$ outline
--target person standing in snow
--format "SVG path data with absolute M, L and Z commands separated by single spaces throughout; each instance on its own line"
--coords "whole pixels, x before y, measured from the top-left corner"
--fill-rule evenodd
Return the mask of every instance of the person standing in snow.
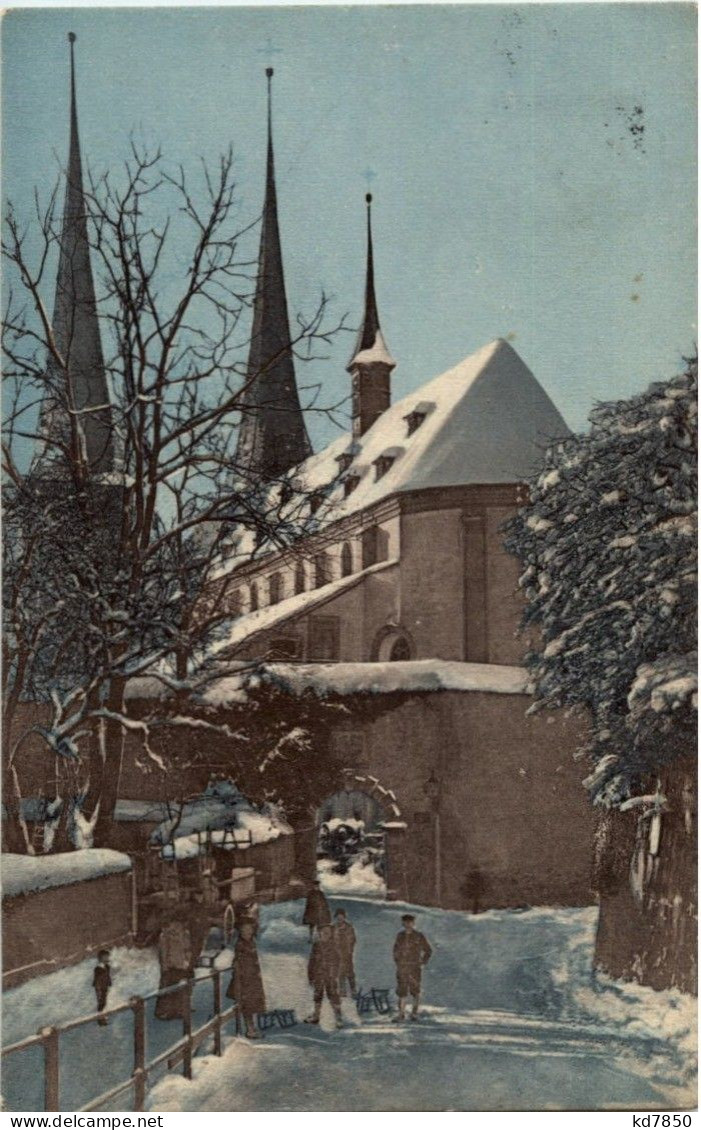
M 97 1011 L 101 1013 L 105 1010 L 109 990 L 112 984 L 109 960 L 110 954 L 109 949 L 100 949 L 97 954 L 98 962 L 94 969 L 93 980 L 93 986 L 95 991 L 97 1004 Z M 105 1026 L 109 1023 L 107 1017 L 99 1016 L 97 1023 L 101 1026 Z
M 243 920 L 239 928 L 239 936 L 236 943 L 232 967 L 232 976 L 226 994 L 229 998 L 234 1000 L 245 1025 L 245 1035 L 251 1039 L 260 1037 L 261 1033 L 254 1023 L 254 1017 L 266 1011 L 266 1002 L 255 938 L 255 923 L 250 920 Z
M 308 894 L 303 915 L 302 924 L 309 926 L 310 935 L 310 941 L 314 938 L 314 928 L 319 929 L 323 926 L 330 925 L 332 920 L 328 903 L 321 889 L 320 881 L 316 879 L 313 884 Z
M 346 995 L 346 982 L 351 995 L 355 995 L 356 989 L 356 984 L 354 966 L 354 950 L 356 943 L 356 935 L 353 926 L 347 919 L 345 910 L 340 908 L 335 911 L 335 921 L 333 929 L 335 941 L 339 954 L 339 986 L 342 997 Z
M 314 992 L 314 1006 L 313 1013 L 305 1019 L 305 1023 L 314 1024 L 319 1023 L 324 992 L 332 1007 L 336 1020 L 336 1025 L 339 1029 L 343 1025 L 338 981 L 340 968 L 340 957 L 333 933 L 333 928 L 329 923 L 320 927 L 317 937 L 313 944 L 308 965 L 308 978 Z
M 473 868 L 466 875 L 461 887 L 461 892 L 463 899 L 470 908 L 473 914 L 479 913 L 481 900 L 484 893 L 484 879 L 482 874 L 478 868 Z
M 170 921 L 161 931 L 158 945 L 160 968 L 159 990 L 191 978 L 193 974 L 192 952 L 190 934 L 186 924 L 178 918 Z M 160 1019 L 171 1019 L 182 1017 L 187 1006 L 187 994 L 183 989 L 160 995 L 156 1001 L 155 1016 Z
M 421 989 L 422 970 L 431 957 L 432 949 L 424 935 L 415 929 L 415 915 L 405 914 L 401 916 L 404 929 L 396 936 L 393 952 L 397 975 L 397 990 L 399 1014 L 396 1020 L 401 1021 L 405 1020 L 406 1000 L 410 994 L 413 1002 L 412 1007 L 411 1020 L 415 1021 L 418 1016 L 418 1008 Z

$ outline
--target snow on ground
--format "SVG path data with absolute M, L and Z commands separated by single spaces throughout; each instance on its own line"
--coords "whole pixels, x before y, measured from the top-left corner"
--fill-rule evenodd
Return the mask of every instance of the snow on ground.
M 131 861 L 128 855 L 108 849 L 95 849 L 89 848 L 84 850 L 38 856 L 3 853 L 1 858 L 2 878 L 2 893 L 5 898 L 65 885 L 110 874 L 131 870 Z
M 425 973 L 424 1018 L 418 1025 L 398 1026 L 375 1014 L 359 1019 L 350 1000 L 343 1003 L 347 1027 L 337 1033 L 325 1003 L 320 1030 L 301 1025 L 290 1031 L 273 1030 L 257 1045 L 234 1038 L 221 1059 L 208 1055 L 198 1059 L 191 1084 L 174 1074 L 162 1080 L 149 1095 L 151 1110 L 267 1110 L 326 1111 L 616 1109 L 677 1108 L 694 1103 L 690 1082 L 679 1086 L 691 1063 L 679 1043 L 653 1037 L 654 1017 L 668 1006 L 669 994 L 649 994 L 615 1016 L 600 1016 L 595 979 L 590 971 L 597 910 L 495 911 L 476 916 L 417 907 L 418 925 L 434 945 L 434 956 Z M 311 1005 L 305 967 L 309 951 L 306 931 L 300 929 L 301 903 L 265 908 L 259 945 L 269 1005 L 295 1008 L 300 1018 Z M 406 905 L 345 897 L 342 901 L 358 933 L 356 968 L 362 987 L 394 988 L 391 946 Z M 585 988 L 596 997 L 592 1003 L 579 998 Z
M 60 1024 L 95 1011 L 95 996 L 91 981 L 97 958 L 91 957 L 79 963 L 27 982 L 2 994 L 2 1044 L 7 1045 L 37 1032 L 40 1027 Z M 113 984 L 107 1005 L 111 1007 L 127 1002 L 130 996 L 147 994 L 158 987 L 159 969 L 155 950 L 116 946 L 111 952 L 110 960 Z
M 328 1004 L 324 1004 L 321 1028 L 272 1029 L 256 1044 L 229 1035 L 222 1058 L 208 1054 L 209 1044 L 196 1056 L 192 1083 L 175 1073 L 157 1078 L 147 1098 L 153 1111 L 332 1111 L 674 1109 L 693 1107 L 693 1002 L 681 995 L 600 981 L 591 973 L 596 908 L 493 911 L 475 916 L 416 906 L 417 925 L 428 937 L 435 951 L 424 977 L 423 1017 L 419 1024 L 395 1025 L 374 1012 L 359 1018 L 351 1000 L 343 1001 L 346 1028 L 336 1033 Z M 131 1016 L 126 1012 L 104 1029 L 91 1025 L 61 1038 L 62 1109 L 73 1110 L 131 1073 Z M 305 969 L 309 954 L 308 929 L 301 925 L 303 902 L 262 906 L 259 951 L 269 1007 L 293 1007 L 301 1020 L 312 1005 Z M 5 994 L 4 1042 L 92 1009 L 91 962 L 38 980 Z M 330 898 L 332 910 L 343 905 L 357 931 L 356 969 L 360 986 L 395 989 L 391 947 L 407 904 L 344 896 Z M 41 1108 L 40 1051 L 35 1048 L 5 1062 L 3 1086 L 8 1109 L 32 1110 Z M 114 1002 L 156 986 L 158 968 L 152 951 L 114 951 Z M 148 1058 L 178 1039 L 178 1021 L 157 1021 L 148 1007 Z M 204 981 L 196 988 L 193 1028 L 211 1013 L 211 986 Z M 227 950 L 216 963 L 224 970 L 231 960 Z
M 376 897 L 383 897 L 386 890 L 386 884 L 380 875 L 376 872 L 371 864 L 363 864 L 361 860 L 354 860 L 346 874 L 340 874 L 334 871 L 336 864 L 334 860 L 328 859 L 318 859 L 317 864 L 317 872 L 320 879 L 322 888 L 325 893 L 340 896 L 344 895 Z

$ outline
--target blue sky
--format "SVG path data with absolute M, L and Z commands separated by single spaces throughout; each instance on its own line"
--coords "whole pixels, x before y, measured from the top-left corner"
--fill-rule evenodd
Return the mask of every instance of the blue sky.
M 9 12 L 2 24 L 4 193 L 21 212 L 31 210 L 33 186 L 49 187 L 68 148 L 68 30 L 76 31 L 80 130 L 85 161 L 100 169 L 124 157 L 132 128 L 161 143 L 167 156 L 195 171 L 200 154 L 212 159 L 232 142 L 237 160 L 242 220 L 252 219 L 261 208 L 264 175 L 265 65 L 276 66 L 274 120 L 280 215 L 290 311 L 312 308 L 322 287 L 334 296 L 334 310 L 359 320 L 363 290 L 365 170 L 372 170 L 377 292 L 385 337 L 398 364 L 393 379 L 394 396 L 402 396 L 497 336 L 508 337 L 574 428 L 583 427 L 592 401 L 627 395 L 673 373 L 696 339 L 695 248 L 695 10 L 690 4 L 611 4 L 149 9 L 33 9 Z M 297 375 L 301 384 L 320 381 L 329 403 L 345 392 L 351 336 L 344 336 L 330 349 L 328 359 Z M 335 434 L 329 423 L 316 417 L 310 425 L 316 448 Z

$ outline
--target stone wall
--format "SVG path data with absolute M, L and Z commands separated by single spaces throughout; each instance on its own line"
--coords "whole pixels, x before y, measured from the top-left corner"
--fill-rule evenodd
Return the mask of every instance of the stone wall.
M 408 695 L 367 696 L 344 700 L 353 718 L 353 737 L 364 736 L 355 756 L 359 771 L 395 793 L 399 814 L 396 821 L 406 823 L 402 857 L 399 831 L 393 832 L 394 874 L 388 875 L 388 886 L 413 901 L 463 909 L 471 905 L 475 872 L 479 877 L 481 906 L 585 905 L 594 901 L 591 886 L 593 815 L 581 782 L 582 768 L 571 758 L 582 737 L 583 720 L 556 715 L 525 715 L 531 699 L 521 695 L 448 691 Z M 432 773 L 440 783 L 435 803 L 428 798 L 425 786 Z
M 132 938 L 132 876 L 129 872 L 107 875 L 64 886 L 4 898 L 2 904 L 2 950 L 3 988 L 7 989 L 32 978 L 78 962 L 97 952 L 100 948 L 129 943 Z M 90 1011 L 93 1002 L 86 1002 L 85 1011 Z

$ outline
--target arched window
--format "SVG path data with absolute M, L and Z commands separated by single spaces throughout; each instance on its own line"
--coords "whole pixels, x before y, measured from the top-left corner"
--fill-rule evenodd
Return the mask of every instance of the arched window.
M 331 578 L 331 574 L 329 556 L 327 552 L 323 551 L 315 556 L 314 561 L 314 575 L 315 587 L 318 588 L 323 586 L 330 582 Z
M 294 577 L 294 590 L 295 594 L 299 594 L 305 592 L 306 583 L 304 563 L 301 560 L 296 563 Z
M 380 630 L 375 638 L 370 654 L 371 661 L 388 662 L 395 662 L 408 661 L 416 658 L 416 648 L 410 634 L 400 626 L 388 626 Z
M 399 661 L 407 661 L 411 659 L 411 649 L 406 637 L 400 637 L 393 642 L 388 658 L 390 662 Z
M 250 612 L 258 611 L 259 605 L 258 589 L 257 582 L 253 581 L 250 586 Z
M 243 606 L 243 592 L 239 589 L 235 589 L 226 595 L 226 607 L 230 615 L 235 616 L 239 616 L 242 614 Z
M 269 577 L 269 601 L 270 605 L 278 603 L 281 599 L 282 593 L 282 578 L 280 573 L 276 572 Z
M 347 542 L 343 544 L 341 551 L 340 563 L 341 567 L 341 576 L 344 577 L 348 576 L 353 573 L 352 553 L 350 544 Z
M 372 526 L 362 532 L 362 565 L 363 569 L 367 568 L 388 558 L 389 537 L 386 531 L 382 527 Z

